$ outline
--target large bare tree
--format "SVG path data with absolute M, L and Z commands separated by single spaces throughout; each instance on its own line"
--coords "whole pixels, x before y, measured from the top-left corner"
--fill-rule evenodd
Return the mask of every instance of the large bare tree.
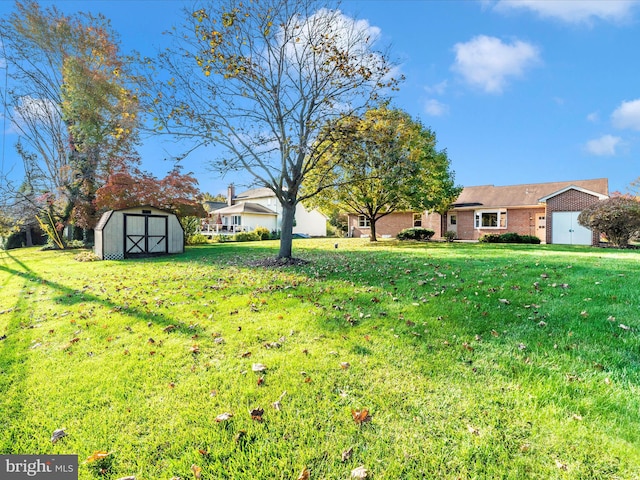
M 36 192 L 52 195 L 63 205 L 62 221 L 71 219 L 84 228 L 91 228 L 94 217 L 93 201 L 97 189 L 116 163 L 129 160 L 137 138 L 137 99 L 128 87 L 132 82 L 127 73 L 127 59 L 119 53 L 117 36 L 106 18 L 85 13 L 67 16 L 54 7 L 43 8 L 34 0 L 16 1 L 14 12 L 0 21 L 0 36 L 9 79 L 8 88 L 2 91 L 6 112 L 21 139 L 19 152 L 24 161 L 26 176 L 38 181 L 32 185 Z
M 364 20 L 356 20 L 315 0 L 222 0 L 203 4 L 188 13 L 184 29 L 174 31 L 176 44 L 160 56 L 155 68 L 164 70 L 165 86 L 150 105 L 159 130 L 193 141 L 193 147 L 212 144 L 224 147 L 226 153 L 223 158 L 211 160 L 220 171 L 246 171 L 254 178 L 253 184 L 271 189 L 283 207 L 279 258 L 288 259 L 292 257 L 292 230 L 296 205 L 315 194 L 314 190 L 301 191 L 301 186 L 308 174 L 319 166 L 322 126 L 340 115 L 354 115 L 365 110 L 397 85 L 393 65 L 385 54 L 374 49 L 381 31 Z

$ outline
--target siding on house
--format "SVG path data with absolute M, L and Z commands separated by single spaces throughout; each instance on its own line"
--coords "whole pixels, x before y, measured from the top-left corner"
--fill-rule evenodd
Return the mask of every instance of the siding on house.
M 281 228 L 283 208 L 276 196 L 270 189 L 264 187 L 251 189 L 235 195 L 234 186 L 230 184 L 227 195 L 228 199 L 227 202 L 228 206 L 233 206 L 248 203 L 260 205 L 268 209 L 274 214 L 275 224 L 270 220 L 265 220 L 269 224 L 261 224 L 255 226 L 263 226 L 275 230 Z M 293 228 L 293 234 L 303 234 L 321 237 L 327 235 L 327 217 L 316 209 L 308 210 L 301 204 L 296 205 L 295 220 L 295 225 Z M 208 212 L 211 216 L 216 214 L 216 210 Z M 242 217 L 245 218 L 244 212 Z

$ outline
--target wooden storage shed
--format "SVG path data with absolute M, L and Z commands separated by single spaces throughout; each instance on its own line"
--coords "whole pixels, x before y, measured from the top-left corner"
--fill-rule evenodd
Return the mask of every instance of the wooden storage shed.
M 111 210 L 103 214 L 95 229 L 95 242 L 94 251 L 99 258 L 105 260 L 118 260 L 129 258 L 143 257 L 184 252 L 184 230 L 176 215 L 172 213 L 150 206 L 140 206 L 117 210 Z

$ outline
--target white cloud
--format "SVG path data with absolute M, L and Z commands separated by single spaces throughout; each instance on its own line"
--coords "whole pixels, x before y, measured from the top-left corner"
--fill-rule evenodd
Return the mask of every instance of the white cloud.
M 593 113 L 589 113 L 586 118 L 590 122 L 595 123 L 599 121 L 599 113 L 597 112 L 591 112 Z
M 52 124 L 61 120 L 61 114 L 56 104 L 51 100 L 44 98 L 40 99 L 29 96 L 25 96 L 20 99 L 19 105 L 14 108 L 14 113 L 13 118 L 16 123 L 20 125 L 26 124 L 35 125 L 42 123 Z
M 449 106 L 440 102 L 435 99 L 429 99 L 425 104 L 425 112 L 432 116 L 441 116 L 447 114 L 449 111 Z
M 610 135 L 604 135 L 599 138 L 590 140 L 586 144 L 586 149 L 590 154 L 598 156 L 614 156 L 616 153 L 616 149 L 620 144 L 622 138 Z
M 467 43 L 457 43 L 454 47 L 456 59 L 452 69 L 460 74 L 469 84 L 479 87 L 489 93 L 501 93 L 510 77 L 521 77 L 526 69 L 540 63 L 540 57 L 538 49 L 531 44 L 518 40 L 510 44 L 503 42 L 498 38 L 481 35 L 473 38 Z
M 612 113 L 611 117 L 613 125 L 618 128 L 627 128 L 635 130 L 640 130 L 640 99 L 629 101 L 625 101 Z
M 621 22 L 628 19 L 638 4 L 638 0 L 519 0 L 499 0 L 494 7 L 495 11 L 504 12 L 516 10 L 529 10 L 544 18 L 550 18 L 573 24 L 588 23 L 598 19 L 613 22 Z
M 443 80 L 443 81 L 435 85 L 429 86 L 425 86 L 424 88 L 427 93 L 440 95 L 444 94 L 448 86 L 448 84 L 447 80 Z
M 313 59 L 319 55 L 332 55 L 334 50 L 327 50 L 319 53 L 314 47 L 323 42 L 335 47 L 341 52 L 349 52 L 351 62 L 359 62 L 371 68 L 381 65 L 383 58 L 372 50 L 373 46 L 379 39 L 381 35 L 381 28 L 372 25 L 366 20 L 357 20 L 344 14 L 339 10 L 333 10 L 322 8 L 307 18 L 296 15 L 291 23 L 280 28 L 278 35 L 279 42 L 283 43 L 287 54 L 294 66 L 305 65 L 315 69 L 317 61 Z

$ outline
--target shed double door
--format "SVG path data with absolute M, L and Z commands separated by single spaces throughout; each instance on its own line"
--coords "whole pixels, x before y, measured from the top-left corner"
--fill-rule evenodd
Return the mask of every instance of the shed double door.
M 168 224 L 168 216 L 156 215 L 124 214 L 124 246 L 125 258 L 158 254 L 164 254 L 168 253 L 168 244 L 167 240 Z
M 577 218 L 581 212 L 554 212 L 552 219 L 552 244 L 559 244 L 582 245 L 591 245 L 593 234 L 591 230 L 579 225 Z

